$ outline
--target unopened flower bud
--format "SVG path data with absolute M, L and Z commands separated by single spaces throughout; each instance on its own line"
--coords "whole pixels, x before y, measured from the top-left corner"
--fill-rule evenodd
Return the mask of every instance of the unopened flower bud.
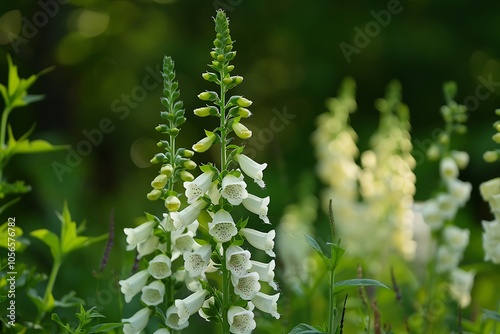
M 492 138 L 495 142 L 500 144 L 500 133 L 496 133 Z
M 196 152 L 200 153 L 204 152 L 209 149 L 215 140 L 216 138 L 215 134 L 211 132 L 207 131 L 206 130 L 207 136 L 199 141 L 195 144 L 193 145 L 192 149 Z
M 199 94 L 198 93 L 198 97 L 200 100 L 207 101 L 214 101 L 218 99 L 218 96 L 216 92 L 210 91 L 206 91 Z
M 194 176 L 189 172 L 184 170 L 185 171 L 181 171 L 180 176 L 180 178 L 184 181 L 189 182 L 194 180 Z
M 170 177 L 172 175 L 173 171 L 173 167 L 169 164 L 162 166 L 160 173 L 166 175 L 168 177 Z
M 247 118 L 251 116 L 252 114 L 249 110 L 245 108 L 239 107 L 237 111 L 238 115 L 243 118 Z
M 426 153 L 427 157 L 429 160 L 434 161 L 438 160 L 440 156 L 440 152 L 439 148 L 436 144 L 432 144 L 428 149 Z
M 159 199 L 162 194 L 162 191 L 158 189 L 154 189 L 147 194 L 147 197 L 150 201 L 154 201 Z
M 183 165 L 186 169 L 191 170 L 195 169 L 197 166 L 197 164 L 191 160 L 186 160 Z
M 181 148 L 177 150 L 178 155 L 179 155 L 183 157 L 188 158 L 192 157 L 194 154 L 194 152 L 190 150 L 183 148 Z
M 459 169 L 465 169 L 467 166 L 469 162 L 469 156 L 467 152 L 463 151 L 458 151 L 454 150 L 450 152 L 452 157 L 455 161 L 456 162 Z
M 230 72 L 234 70 L 234 65 L 228 65 L 227 68 L 228 72 Z
M 171 212 L 177 212 L 180 207 L 181 203 L 177 196 L 168 196 L 165 201 L 165 207 Z
M 486 162 L 490 163 L 495 162 L 498 158 L 498 153 L 494 151 L 486 151 L 483 156 L 483 158 Z
M 197 108 L 193 111 L 195 115 L 201 117 L 205 117 L 210 115 L 210 107 L 206 106 L 208 107 L 205 107 Z
M 236 104 L 241 107 L 249 107 L 252 103 L 253 102 L 243 97 L 239 97 L 241 98 L 237 99 Z
M 206 80 L 207 81 L 212 82 L 216 82 L 217 80 L 217 75 L 214 73 L 210 72 L 206 72 L 202 74 L 202 78 Z
M 154 164 L 157 163 L 162 163 L 167 161 L 168 160 L 164 153 L 158 153 L 149 161 Z
M 162 189 L 166 184 L 168 180 L 168 178 L 166 175 L 162 174 L 156 176 L 154 180 L 151 182 L 151 186 L 155 189 Z
M 438 140 L 439 142 L 440 143 L 444 145 L 447 145 L 449 142 L 449 136 L 447 134 L 443 133 L 439 136 Z
M 243 139 L 247 139 L 251 137 L 252 135 L 252 131 L 251 131 L 245 126 L 239 122 L 233 122 L 232 127 L 233 130 L 239 138 Z
M 218 54 L 216 59 L 218 60 L 216 61 L 223 62 L 225 59 L 223 54 Z
M 215 51 L 211 51 L 210 54 L 212 58 L 216 59 L 217 55 L 217 52 Z

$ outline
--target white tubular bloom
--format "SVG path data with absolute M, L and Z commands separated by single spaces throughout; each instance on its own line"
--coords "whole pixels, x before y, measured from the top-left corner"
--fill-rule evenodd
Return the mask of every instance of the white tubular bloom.
M 267 167 L 267 163 L 259 164 L 251 159 L 245 155 L 241 154 L 237 154 L 234 158 L 239 163 L 240 167 L 244 173 L 253 179 L 261 188 L 265 188 L 265 184 L 263 180 L 263 170 Z
M 237 306 L 231 306 L 228 311 L 228 321 L 230 325 L 230 332 L 234 334 L 250 334 L 256 328 L 256 324 L 252 310 L 247 310 L 241 307 Z
M 472 184 L 469 182 L 464 182 L 458 179 L 453 179 L 448 182 L 448 188 L 449 192 L 451 195 L 457 202 L 460 207 L 463 207 L 468 200 L 469 200 L 472 188 Z
M 177 311 L 179 318 L 179 325 L 181 325 L 188 321 L 189 317 L 193 314 L 199 311 L 205 301 L 205 297 L 209 294 L 207 290 L 199 290 L 184 299 L 179 299 L 175 300 L 175 306 L 177 307 Z
M 126 240 L 128 245 L 127 246 L 127 250 L 131 250 L 136 248 L 138 244 L 146 240 L 151 234 L 156 224 L 152 221 L 148 221 L 134 228 L 124 228 L 124 232 L 127 236 Z
M 279 298 L 280 294 L 279 293 L 274 295 L 269 295 L 259 292 L 258 292 L 252 300 L 252 302 L 255 306 L 255 307 L 261 311 L 272 315 L 274 318 L 279 319 L 280 315 L 277 311 L 277 302 Z
M 252 260 L 251 262 L 252 266 L 251 266 L 250 270 L 257 273 L 259 276 L 259 280 L 267 282 L 276 292 L 279 289 L 275 281 L 274 283 L 274 279 L 275 273 L 274 275 L 275 262 L 276 261 L 272 260 L 268 263 L 264 263 Z
M 202 199 L 198 199 L 198 200 L 188 206 L 179 212 L 172 212 L 171 215 L 173 222 L 174 227 L 178 230 L 183 229 L 195 221 L 199 215 L 202 209 L 206 206 L 206 202 Z
M 261 250 L 265 251 L 270 257 L 275 257 L 275 254 L 273 250 L 274 246 L 274 241 L 275 233 L 274 229 L 266 233 L 258 231 L 253 229 L 248 228 L 244 228 L 240 230 L 240 234 L 254 247 Z
M 252 266 L 252 264 L 250 260 L 251 254 L 248 250 L 245 250 L 238 246 L 231 245 L 227 248 L 226 253 L 226 267 L 231 271 L 232 275 L 237 277 L 243 277 Z
M 451 296 L 460 306 L 461 308 L 465 308 L 470 304 L 471 300 L 471 295 L 470 293 L 474 283 L 475 272 L 471 271 L 467 272 L 459 268 L 455 268 L 450 274 L 450 284 L 449 288 Z
M 158 279 L 163 279 L 170 276 L 172 274 L 171 267 L 171 263 L 170 259 L 167 255 L 163 254 L 159 254 L 149 261 L 149 263 L 147 271 L 153 278 Z
M 458 210 L 459 206 L 459 204 L 455 198 L 449 194 L 447 193 L 440 193 L 436 198 L 437 203 L 440 211 L 444 219 L 450 219 L 450 220 L 454 218 Z
M 440 165 L 440 173 L 442 178 L 445 179 L 454 179 L 458 177 L 459 171 L 456 161 L 451 157 L 446 157 L 441 160 Z
M 462 253 L 468 245 L 470 232 L 468 229 L 462 229 L 453 225 L 444 227 L 443 234 L 444 240 L 447 246 L 456 251 Z
M 244 181 L 242 173 L 239 178 L 233 175 L 229 174 L 223 178 L 222 183 L 221 195 L 228 200 L 229 203 L 233 205 L 237 205 L 241 204 L 242 200 L 248 197 L 248 193 L 246 189 L 247 185 Z
M 176 306 L 172 305 L 167 309 L 166 314 L 166 319 L 165 324 L 172 329 L 178 331 L 176 330 L 181 330 L 189 326 L 189 322 L 187 321 L 180 323 L 180 319 L 178 314 L 178 310 Z
M 145 286 L 150 275 L 147 270 L 143 270 L 136 273 L 125 280 L 119 280 L 119 284 L 121 287 L 121 291 L 124 295 L 126 303 L 130 302 L 133 297 L 142 290 L 143 287 Z
M 259 281 L 258 283 L 259 278 L 258 274 L 254 272 L 250 272 L 241 277 L 237 277 L 233 275 L 231 276 L 231 280 L 233 284 L 235 293 L 245 300 L 252 300 L 261 287 Z
M 269 196 L 264 198 L 260 198 L 251 194 L 248 194 L 248 197 L 242 201 L 243 206 L 249 211 L 260 216 L 259 217 L 265 224 L 271 224 L 267 216 L 268 210 L 268 206 L 270 202 Z
M 238 232 L 236 226 L 232 217 L 226 210 L 220 209 L 214 216 L 212 222 L 208 223 L 209 229 L 209 234 L 219 243 L 223 243 L 231 240 L 231 238 L 235 236 Z
M 178 230 L 171 233 L 171 242 L 173 250 L 172 259 L 173 260 L 186 252 L 192 251 L 195 244 L 194 237 L 195 233 L 189 230 L 185 233 L 182 233 L 182 230 Z M 196 224 L 196 222 L 188 226 L 188 228 Z
M 146 240 L 138 244 L 137 247 L 138 257 L 139 259 L 146 255 L 153 253 L 157 248 L 159 244 L 159 238 L 153 234 L 151 234 Z
M 211 256 L 212 252 L 211 246 L 208 244 L 201 247 L 193 252 L 187 252 L 183 254 L 184 263 L 185 269 L 189 274 L 190 277 L 196 277 L 200 276 L 207 267 Z
M 163 283 L 159 280 L 155 280 L 148 285 L 143 287 L 142 290 L 141 301 L 143 301 L 146 305 L 151 306 L 157 305 L 163 302 L 165 291 L 165 287 Z
M 146 307 L 136 312 L 133 316 L 129 317 L 131 318 L 126 318 L 122 319 L 122 322 L 126 323 L 123 328 L 123 334 L 136 334 L 141 332 L 147 325 L 149 321 L 149 318 L 152 312 L 148 307 Z
M 184 182 L 183 185 L 186 190 L 185 192 L 189 205 L 195 201 L 200 197 L 204 195 L 208 190 L 211 184 L 214 174 L 213 170 L 208 172 L 205 172 L 198 176 L 197 178 L 190 182 Z
M 485 201 L 490 201 L 492 196 L 497 195 L 495 194 L 500 194 L 500 177 L 498 177 L 485 182 L 481 183 L 479 187 L 481 195 Z
M 490 222 L 486 221 L 482 221 L 484 231 L 482 235 L 483 243 L 483 248 L 485 252 L 485 261 L 491 261 L 496 264 L 500 264 L 500 223 L 497 219 Z
M 444 222 L 444 218 L 439 208 L 438 203 L 434 200 L 429 200 L 424 203 L 422 211 L 422 217 L 424 221 L 430 228 L 430 229 L 434 231 L 439 229 L 443 226 Z
M 436 265 L 436 269 L 435 267 L 436 272 L 441 273 L 449 272 L 457 267 L 460 261 L 462 254 L 460 254 L 454 250 L 446 246 L 440 246 L 437 251 L 436 260 L 437 260 Z

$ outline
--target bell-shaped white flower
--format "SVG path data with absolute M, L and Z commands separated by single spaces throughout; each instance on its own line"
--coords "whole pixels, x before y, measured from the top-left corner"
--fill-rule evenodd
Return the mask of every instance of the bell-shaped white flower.
M 263 170 L 267 167 L 267 163 L 259 164 L 250 158 L 245 155 L 241 154 L 237 154 L 234 158 L 239 164 L 242 171 L 247 175 L 253 179 L 261 188 L 265 188 L 265 184 L 263 180 Z
M 184 182 L 183 185 L 186 190 L 185 192 L 189 205 L 195 201 L 205 194 L 208 190 L 211 184 L 214 173 L 213 171 L 209 171 L 201 174 L 197 178 L 190 182 Z
M 123 334 L 136 334 L 141 332 L 147 325 L 152 312 L 147 306 L 138 311 L 132 316 L 130 318 L 126 318 L 122 319 L 122 322 L 127 323 L 123 327 Z
M 272 315 L 274 318 L 279 319 L 280 315 L 277 311 L 277 302 L 279 298 L 280 294 L 278 293 L 274 295 L 269 295 L 259 292 L 258 292 L 252 300 L 252 302 L 255 306 L 255 307 L 261 311 Z
M 170 331 L 166 328 L 160 328 L 153 332 L 153 334 L 170 334 Z
M 498 177 L 485 182 L 481 183 L 479 187 L 481 195 L 485 201 L 490 201 L 491 197 L 497 194 L 500 194 L 500 177 Z
M 226 253 L 226 267 L 231 271 L 232 275 L 237 277 L 241 277 L 245 275 L 252 266 L 252 262 L 250 261 L 251 253 L 247 250 L 245 250 L 238 246 L 232 245 L 227 248 Z
M 471 295 L 470 293 L 474 283 L 475 272 L 471 271 L 467 272 L 459 268 L 455 268 L 450 274 L 450 284 L 449 288 L 451 297 L 459 304 L 461 308 L 465 308 L 470 304 L 471 300 Z
M 126 240 L 128 245 L 127 246 L 127 250 L 131 250 L 136 248 L 138 244 L 146 240 L 150 236 L 154 229 L 156 223 L 152 221 L 148 221 L 134 228 L 124 228 L 124 232 L 127 236 Z
M 142 290 L 142 289 L 146 284 L 150 275 L 147 270 L 142 270 L 129 277 L 128 279 L 119 281 L 119 285 L 121 286 L 121 291 L 124 295 L 126 303 L 130 302 L 133 297 Z
M 459 207 L 459 203 L 458 202 L 454 197 L 447 193 L 440 193 L 436 198 L 437 203 L 440 211 L 443 217 L 443 218 L 448 219 L 450 220 L 454 218 L 457 212 Z
M 242 201 L 243 206 L 249 211 L 260 216 L 259 217 L 265 224 L 271 224 L 267 216 L 268 210 L 268 206 L 270 202 L 269 196 L 264 198 L 260 198 L 251 194 L 248 194 L 248 197 Z
M 239 178 L 231 174 L 227 174 L 222 181 L 222 188 L 221 193 L 222 197 L 226 198 L 230 204 L 235 205 L 239 205 L 244 199 L 248 197 L 248 193 L 246 189 L 247 186 L 243 179 L 242 173 Z
M 196 277 L 200 276 L 207 267 L 209 263 L 210 258 L 212 254 L 211 245 L 207 244 L 192 252 L 187 252 L 183 254 L 184 263 L 185 269 L 191 277 Z
M 145 303 L 146 305 L 151 306 L 157 305 L 163 302 L 165 291 L 165 287 L 161 280 L 156 280 L 145 286 L 142 289 L 141 301 Z
M 171 305 L 167 310 L 166 313 L 166 317 L 165 324 L 170 328 L 177 331 L 188 327 L 189 325 L 189 321 L 185 321 L 181 323 L 180 324 L 180 320 L 177 307 L 175 305 Z
M 206 206 L 206 202 L 202 199 L 198 199 L 198 200 L 188 206 L 179 212 L 172 212 L 171 215 L 173 222 L 174 227 L 178 230 L 183 229 L 194 222 L 200 214 L 202 209 Z
M 276 261 L 272 260 L 268 263 L 265 263 L 257 261 L 251 260 L 252 265 L 250 269 L 251 271 L 256 272 L 259 276 L 259 280 L 267 282 L 276 292 L 278 290 L 278 286 L 274 280 L 275 272 L 274 274 L 275 262 Z
M 231 306 L 228 311 L 228 321 L 230 325 L 230 332 L 234 334 L 250 334 L 256 328 L 256 324 L 252 310 L 248 310 L 238 306 Z
M 240 230 L 240 234 L 254 247 L 261 250 L 265 251 L 270 257 L 275 257 L 275 254 L 273 250 L 274 246 L 275 231 L 271 230 L 266 233 L 258 231 L 253 229 L 248 228 L 244 228 Z
M 188 232 L 182 233 L 182 230 L 179 230 L 171 232 L 172 258 L 172 261 L 178 258 L 178 257 L 186 252 L 192 251 L 195 244 L 194 237 L 195 233 L 189 230 L 186 231 Z M 191 227 L 194 223 L 188 226 Z
M 454 179 L 458 177 L 459 171 L 458 166 L 455 160 L 451 157 L 446 157 L 441 160 L 440 165 L 440 173 L 442 178 L 445 179 Z
M 443 231 L 443 239 L 447 246 L 456 251 L 462 253 L 467 246 L 469 242 L 469 238 L 470 232 L 468 229 L 462 229 L 454 225 L 450 225 L 445 227 Z
M 424 203 L 422 211 L 422 217 L 425 223 L 434 231 L 440 229 L 443 225 L 445 220 L 441 212 L 437 201 L 433 200 L 429 200 Z
M 163 254 L 159 254 L 149 261 L 147 271 L 153 278 L 158 279 L 163 279 L 172 275 L 171 267 L 171 260 L 167 255 Z
M 483 242 L 483 248 L 485 252 L 485 261 L 491 261 L 496 264 L 500 264 L 500 222 L 497 220 L 495 220 L 490 222 L 486 221 L 482 221 L 484 231 L 482 236 Z
M 205 300 L 205 298 L 209 293 L 205 290 L 198 290 L 189 296 L 183 299 L 179 299 L 175 300 L 175 306 L 177 307 L 177 311 L 179 318 L 179 325 L 181 325 L 186 322 L 187 322 L 190 316 L 198 311 L 202 306 Z
M 460 261 L 462 255 L 454 250 L 446 246 L 440 246 L 437 251 L 436 260 L 436 266 L 435 268 L 436 272 L 441 273 L 449 272 L 457 267 Z
M 163 213 L 164 219 L 161 221 L 160 226 L 163 230 L 168 232 L 175 231 L 176 229 L 173 223 L 173 220 L 171 216 L 171 213 Z
M 255 297 L 256 293 L 260 290 L 261 287 L 259 281 L 259 275 L 254 272 L 249 272 L 243 276 L 239 277 L 232 275 L 231 280 L 234 287 L 234 292 L 244 300 L 250 300 Z
M 212 220 L 208 225 L 209 229 L 209 234 L 214 238 L 217 243 L 223 243 L 231 240 L 237 233 L 237 229 L 233 219 L 231 215 L 225 210 L 221 209 L 214 216 Z
M 448 188 L 449 192 L 451 195 L 457 202 L 460 207 L 463 207 L 468 200 L 469 200 L 472 188 L 472 184 L 469 182 L 464 182 L 458 179 L 453 179 L 448 182 Z
M 138 257 L 139 259 L 146 255 L 153 253 L 157 248 L 159 244 L 159 237 L 158 237 L 153 234 L 151 234 L 146 240 L 138 244 L 137 247 Z

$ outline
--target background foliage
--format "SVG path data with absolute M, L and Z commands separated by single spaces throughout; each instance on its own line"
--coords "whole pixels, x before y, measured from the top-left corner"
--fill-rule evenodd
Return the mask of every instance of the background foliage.
M 268 162 L 266 181 L 272 201 L 269 216 L 272 223 L 277 224 L 285 206 L 302 199 L 298 180 L 314 170 L 315 160 L 309 138 L 314 126 L 314 118 L 325 110 L 324 101 L 328 96 L 335 96 L 341 80 L 348 74 L 356 80 L 358 109 L 351 122 L 360 136 L 360 148 L 365 147 L 380 115 L 372 106 L 375 99 L 382 96 L 389 81 L 394 78 L 401 80 L 404 100 L 410 108 L 415 155 L 417 162 L 417 200 L 427 198 L 437 181 L 437 164 L 424 162 L 424 154 L 435 129 L 442 125 L 439 109 L 443 103 L 442 83 L 454 79 L 460 88 L 456 101 L 472 106 L 468 135 L 457 138 L 462 148 L 470 153 L 472 162 L 461 178 L 475 185 L 467 210 L 472 239 L 463 263 L 480 261 L 483 255 L 480 243 L 480 220 L 491 218 L 487 206 L 478 195 L 477 185 L 498 175 L 498 165 L 484 163 L 480 157 L 491 145 L 493 110 L 499 106 L 500 86 L 500 5 L 492 1 L 479 4 L 470 0 L 400 0 L 401 10 L 348 62 L 339 46 L 343 42 L 353 45 L 357 27 L 364 31 L 366 24 L 375 19 L 371 11 L 386 10 L 390 1 L 340 1 L 248 0 L 203 1 L 147 0 L 124 1 L 90 0 L 51 1 L 5 0 L 0 3 L 0 73 L 2 82 L 6 81 L 6 54 L 10 52 L 22 78 L 55 64 L 55 70 L 40 78 L 30 91 L 46 95 L 45 99 L 12 116 L 15 134 L 23 134 L 36 119 L 35 137 L 43 138 L 54 144 L 70 144 L 74 150 L 82 149 L 89 133 L 94 136 L 87 154 L 58 177 L 53 163 L 67 164 L 68 150 L 14 159 L 5 174 L 30 182 L 34 190 L 23 198 L 23 202 L 8 210 L 1 219 L 13 216 L 26 233 L 39 228 L 58 229 L 58 221 L 54 211 L 61 211 L 63 200 L 67 201 L 76 220 L 87 219 L 88 235 L 107 233 L 110 213 L 114 207 L 117 235 L 107 268 L 96 276 L 105 244 L 99 244 L 82 253 L 70 255 L 66 271 L 59 273 L 58 291 L 76 290 L 79 296 L 89 296 L 89 306 L 95 305 L 113 321 L 119 320 L 116 276 L 128 274 L 132 266 L 133 254 L 124 252 L 125 240 L 121 232 L 145 212 L 157 210 L 145 197 L 156 171 L 148 162 L 156 151 L 157 136 L 153 130 L 159 121 L 160 63 L 166 53 L 176 61 L 176 70 L 187 112 L 198 107 L 197 94 L 205 88 L 200 74 L 205 70 L 213 37 L 213 16 L 217 7 L 227 10 L 238 56 L 235 63 L 245 80 L 236 90 L 254 101 L 253 116 L 247 125 L 254 132 L 254 141 L 246 146 L 255 149 L 255 159 Z M 191 146 L 202 134 L 204 120 L 191 116 L 184 127 L 180 145 Z M 33 239 L 32 246 L 39 250 L 34 257 L 17 259 L 36 265 L 41 271 L 50 266 L 48 253 L 42 244 Z M 269 131 L 276 117 L 281 121 L 279 131 Z M 493 82 L 489 90 L 480 87 L 486 81 Z M 477 294 L 476 298 L 490 302 L 487 295 Z M 22 37 L 13 43 L 11 32 Z M 314 181 L 313 190 L 322 187 Z

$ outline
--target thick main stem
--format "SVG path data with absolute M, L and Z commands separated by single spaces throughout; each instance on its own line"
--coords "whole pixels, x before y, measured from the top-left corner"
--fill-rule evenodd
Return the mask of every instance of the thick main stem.
M 328 320 L 329 318 L 328 324 L 329 322 L 328 333 L 330 334 L 334 334 L 335 312 L 336 308 L 335 301 L 334 293 L 335 275 L 335 270 L 333 269 L 329 269 L 330 273 L 329 292 L 329 309 Z

